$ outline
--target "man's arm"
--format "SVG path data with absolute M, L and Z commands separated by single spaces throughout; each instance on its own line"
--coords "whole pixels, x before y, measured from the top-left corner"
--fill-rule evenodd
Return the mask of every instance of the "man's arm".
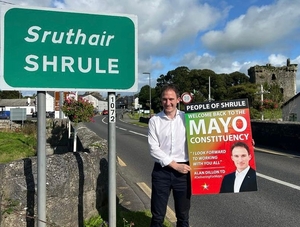
M 172 160 L 160 147 L 160 142 L 159 137 L 156 132 L 157 130 L 154 120 L 153 119 L 155 118 L 151 118 L 148 124 L 148 142 L 150 151 L 150 155 L 157 161 L 155 162 L 159 162 L 163 167 L 168 165 Z
M 191 169 L 189 165 L 175 162 L 176 161 L 172 161 L 168 166 L 174 169 L 179 172 L 184 174 L 188 173 Z

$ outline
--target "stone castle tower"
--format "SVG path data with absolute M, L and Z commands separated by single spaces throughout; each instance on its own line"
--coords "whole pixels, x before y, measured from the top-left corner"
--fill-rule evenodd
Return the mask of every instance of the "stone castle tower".
M 285 101 L 296 95 L 296 82 L 297 64 L 290 64 L 290 59 L 287 59 L 287 65 L 285 66 L 279 67 L 275 67 L 270 64 L 266 64 L 266 66 L 259 66 L 257 65 L 249 68 L 248 70 L 248 74 L 250 77 L 250 82 L 258 84 L 260 84 L 269 83 L 267 84 L 277 83 L 280 87 L 283 94 L 284 101 Z

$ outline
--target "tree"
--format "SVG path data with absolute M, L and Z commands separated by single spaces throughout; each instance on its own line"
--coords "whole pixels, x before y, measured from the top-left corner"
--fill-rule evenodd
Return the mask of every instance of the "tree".
M 281 105 L 283 102 L 283 92 L 279 84 L 277 83 L 273 83 L 271 84 L 267 84 L 263 87 L 267 88 L 265 89 L 271 93 L 266 94 L 266 98 L 270 99 L 275 102 L 277 102 L 281 107 Z
M 3 99 L 15 99 L 22 98 L 22 94 L 18 91 L 0 91 L 0 98 Z
M 173 83 L 176 84 L 180 92 L 186 91 L 188 89 L 187 86 L 190 86 L 185 83 L 190 83 L 189 78 L 189 72 L 190 70 L 186 67 L 180 66 L 182 67 L 178 67 L 174 70 L 169 71 L 166 75 L 164 75 L 162 74 L 157 80 L 157 91 L 161 91 L 161 89 L 165 84 L 169 84 Z
M 181 94 L 185 92 L 191 92 L 191 85 L 192 87 L 190 75 L 190 70 L 186 67 L 181 66 L 181 67 L 176 68 L 175 70 L 171 71 L 174 76 L 173 79 L 173 83 L 176 84 L 180 93 Z
M 145 105 L 146 107 L 147 105 L 149 110 L 149 97 L 150 99 L 149 90 L 149 85 L 146 85 L 142 87 L 139 93 L 139 102 L 143 107 L 144 109 Z M 152 98 L 151 96 L 151 100 L 152 102 Z M 152 96 L 152 91 L 151 94 Z
M 244 74 L 239 72 L 235 72 L 228 74 L 228 75 L 226 79 L 227 85 L 230 86 L 234 86 L 242 84 L 248 83 L 250 82 L 250 78 Z
M 210 90 L 210 97 L 217 101 L 233 99 L 247 98 L 250 105 L 255 98 L 256 85 L 249 82 L 249 77 L 244 74 L 239 72 L 235 72 L 228 74 L 217 74 L 213 71 L 209 69 L 193 69 L 191 70 L 184 66 L 180 66 L 175 69 L 170 71 L 165 75 L 161 74 L 157 80 L 157 84 L 154 90 L 152 88 L 152 107 L 156 113 L 161 109 L 160 97 L 156 94 L 161 94 L 161 90 L 164 85 L 172 83 L 176 84 L 181 95 L 184 92 L 188 92 L 192 93 L 194 97 L 193 102 L 202 102 L 208 100 Z M 149 96 L 149 87 L 145 89 L 145 96 L 144 100 L 148 100 L 147 96 Z M 141 97 L 144 95 L 140 95 L 140 99 L 143 100 Z M 210 81 L 210 87 L 209 84 L 209 79 Z
M 227 97 L 228 91 L 227 93 L 228 88 L 226 85 L 226 74 L 218 74 L 220 75 L 216 75 L 211 78 L 211 91 L 213 95 L 214 100 L 219 101 L 219 100 L 223 100 L 227 99 Z
M 245 84 L 238 85 L 230 87 L 228 90 L 228 99 L 248 99 L 250 107 L 255 98 L 256 94 L 255 94 L 257 90 L 256 89 L 256 84 L 249 83 L 245 83 Z

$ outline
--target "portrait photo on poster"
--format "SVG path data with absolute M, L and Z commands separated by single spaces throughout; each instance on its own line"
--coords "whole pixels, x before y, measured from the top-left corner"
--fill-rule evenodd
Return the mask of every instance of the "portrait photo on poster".
M 250 166 L 250 161 L 252 157 L 249 146 L 244 142 L 239 141 L 232 144 L 231 149 L 230 147 L 231 153 L 231 158 L 234 164 L 236 169 L 234 172 L 227 174 L 223 177 L 220 189 L 220 193 L 224 193 L 235 192 L 233 193 L 252 191 L 257 191 L 256 170 Z

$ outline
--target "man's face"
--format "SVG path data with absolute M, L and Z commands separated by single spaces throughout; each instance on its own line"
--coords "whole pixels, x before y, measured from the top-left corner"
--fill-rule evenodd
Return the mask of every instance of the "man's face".
M 249 162 L 251 158 L 251 156 L 246 149 L 247 148 L 241 147 L 235 147 L 232 151 L 232 155 L 231 157 L 236 167 L 238 172 L 240 172 L 247 168 L 249 166 Z
M 166 90 L 162 95 L 161 99 L 162 105 L 164 109 L 164 111 L 167 116 L 170 115 L 175 115 L 177 103 L 179 102 L 179 98 L 177 97 L 175 92 L 172 90 Z

